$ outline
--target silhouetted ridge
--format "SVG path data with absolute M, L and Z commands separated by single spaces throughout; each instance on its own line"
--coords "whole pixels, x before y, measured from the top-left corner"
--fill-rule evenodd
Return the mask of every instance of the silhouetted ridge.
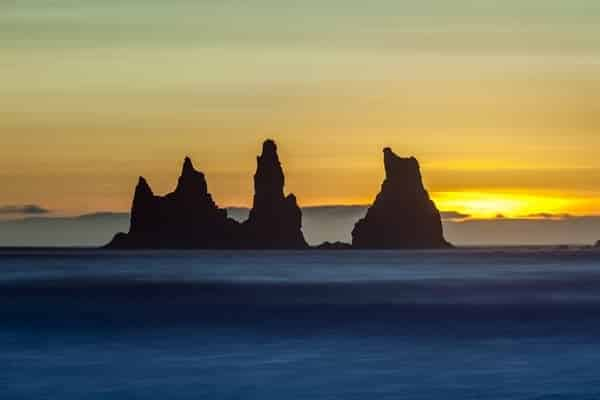
M 357 222 L 352 233 L 354 248 L 378 249 L 442 248 L 449 247 L 449 243 L 444 239 L 440 213 L 431 199 L 423 184 L 418 161 L 414 157 L 404 158 L 395 155 L 390 148 L 384 148 L 384 154 L 385 178 L 380 191 L 365 217 Z
M 194 194 L 201 197 L 209 196 L 205 177 L 203 173 L 194 169 L 193 163 L 189 157 L 185 157 L 181 175 L 179 178 L 175 193 L 181 193 Z
M 153 215 L 158 205 L 158 198 L 153 194 L 152 190 L 144 177 L 139 177 L 138 183 L 135 190 L 131 213 L 131 225 L 130 232 L 137 233 L 147 232 L 158 223 L 158 215 Z
M 247 219 L 243 224 L 244 232 L 244 247 L 255 248 L 301 249 L 308 247 L 301 230 L 302 222 L 302 213 L 293 194 L 284 197 L 285 178 L 277 152 L 277 147 L 274 141 L 266 140 L 263 144 L 261 155 L 257 157 L 257 168 L 254 178 L 254 185 L 255 191 L 252 208 Z
M 130 230 L 128 234 L 118 234 L 108 246 L 116 248 L 228 248 L 235 247 L 239 240 L 239 224 L 231 219 L 227 218 L 227 212 L 216 205 L 208 192 L 206 180 L 203 173 L 195 170 L 190 159 L 186 157 L 175 191 L 163 197 L 154 195 L 146 180 L 140 176 L 136 189 L 132 206 Z
M 140 177 L 135 190 L 131 213 L 131 223 L 129 233 L 116 235 L 108 248 L 175 248 L 208 249 L 231 248 L 264 249 L 304 249 L 308 247 L 302 231 L 302 213 L 293 194 L 284 195 L 285 178 L 274 140 L 266 140 L 258 157 L 254 183 L 253 206 L 246 221 L 240 224 L 227 216 L 227 211 L 218 207 L 210 195 L 204 174 L 195 169 L 190 158 L 186 156 L 175 190 L 164 196 L 156 196 L 145 179 Z M 352 232 L 352 248 L 364 249 L 442 248 L 452 246 L 444 239 L 440 214 L 423 185 L 419 164 L 415 157 L 403 158 L 398 156 L 389 148 L 384 148 L 385 179 L 373 205 L 369 208 L 365 217 L 357 222 Z M 323 243 L 321 249 L 348 249 L 349 245 L 342 243 Z
M 196 249 L 243 248 L 268 249 L 296 249 L 308 247 L 301 230 L 302 215 L 294 195 L 284 196 L 284 175 L 277 153 L 277 147 L 271 139 L 264 142 L 262 154 L 257 159 L 257 169 L 254 179 L 255 193 L 253 207 L 249 214 L 248 220 L 241 224 L 227 217 L 227 211 L 218 207 L 210 195 L 204 174 L 195 169 L 190 158 L 186 157 L 183 163 L 182 171 L 174 191 L 164 196 L 156 196 L 145 179 L 141 176 L 136 187 L 132 207 L 129 234 L 118 233 L 107 247 L 112 248 L 185 248 Z

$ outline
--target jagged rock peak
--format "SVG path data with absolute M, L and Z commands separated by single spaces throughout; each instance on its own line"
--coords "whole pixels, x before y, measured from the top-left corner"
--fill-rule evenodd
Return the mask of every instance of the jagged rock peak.
M 183 163 L 182 171 L 182 175 L 183 175 L 195 172 L 195 169 L 192 162 L 191 158 L 188 156 L 186 156 Z
M 402 182 L 403 185 L 415 185 L 416 188 L 424 190 L 419 163 L 415 157 L 409 157 L 407 158 L 401 157 L 395 154 L 389 146 L 383 149 L 384 157 L 384 163 L 386 178 L 387 181 L 391 181 L 399 183 Z
M 154 195 L 152 190 L 147 181 L 143 176 L 140 176 L 138 180 L 138 181 L 135 192 L 135 196 L 142 195 L 152 196 Z
M 264 141 L 262 148 L 262 153 L 257 158 L 257 169 L 254 176 L 255 196 L 259 198 L 284 198 L 283 191 L 285 180 L 283 170 L 277 152 L 277 146 L 273 140 L 269 139 Z
M 207 183 L 204 174 L 194 168 L 192 161 L 189 157 L 185 157 L 183 164 L 181 175 L 180 175 L 176 189 L 175 193 L 192 192 L 206 194 L 208 191 Z
M 246 239 L 245 246 L 253 248 L 278 248 L 282 249 L 301 248 L 308 247 L 301 231 L 302 213 L 293 194 L 284 197 L 284 186 L 285 180 L 283 170 L 277 152 L 277 147 L 274 141 L 269 139 L 263 143 L 262 152 L 257 158 L 257 168 L 254 177 L 254 183 L 255 191 L 252 210 L 251 208 L 248 219 L 244 224 Z
M 291 203 L 297 204 L 297 199 L 295 195 L 296 194 L 291 193 L 287 195 L 286 200 L 289 202 L 293 202 Z
M 136 187 L 131 209 L 130 222 L 131 222 L 130 231 L 135 232 L 142 231 L 148 228 L 153 222 L 148 222 L 154 218 L 151 215 L 156 205 L 156 197 L 153 193 L 148 183 L 144 177 L 140 176 Z
M 181 172 L 175 191 L 162 196 L 155 196 L 144 178 L 140 176 L 132 206 L 130 231 L 126 234 L 117 234 L 108 248 L 201 248 L 205 249 L 240 248 L 271 249 L 304 249 L 308 247 L 301 230 L 302 214 L 294 195 L 284 196 L 284 174 L 277 152 L 277 146 L 273 140 L 266 140 L 262 146 L 262 152 L 257 158 L 257 168 L 254 177 L 255 192 L 253 205 L 248 218 L 243 225 L 227 217 L 227 211 L 218 207 L 208 192 L 207 182 L 203 173 L 195 169 L 189 156 L 184 159 Z
M 216 205 L 208 191 L 206 180 L 203 173 L 195 169 L 190 158 L 186 157 L 183 162 L 181 173 L 175 191 L 162 196 L 154 195 L 145 179 L 140 176 L 132 204 L 130 228 L 128 234 L 117 234 L 108 247 L 115 248 L 234 248 L 239 247 L 240 228 L 238 223 L 227 218 L 227 212 Z
M 270 139 L 268 139 L 263 142 L 262 150 L 262 154 L 258 158 L 273 160 L 277 162 L 279 162 L 279 160 L 277 152 L 277 146 L 274 140 Z
M 414 157 L 404 158 L 398 156 L 387 146 L 383 151 L 384 155 L 385 178 L 380 191 L 365 217 L 357 222 L 352 233 L 354 247 L 359 248 L 386 249 L 419 248 L 441 248 L 451 246 L 444 240 L 440 214 L 423 185 L 418 161 Z

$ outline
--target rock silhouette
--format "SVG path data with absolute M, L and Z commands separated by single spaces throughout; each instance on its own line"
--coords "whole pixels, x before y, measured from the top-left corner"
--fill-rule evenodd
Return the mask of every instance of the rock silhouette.
M 284 195 L 285 178 L 277 152 L 277 147 L 274 141 L 266 140 L 263 144 L 261 155 L 257 157 L 257 168 L 254 177 L 254 185 L 255 191 L 252 208 L 247 219 L 243 224 L 243 247 L 266 249 L 302 249 L 308 247 L 302 232 L 302 213 L 293 194 Z
M 285 178 L 274 141 L 266 140 L 263 144 L 261 153 L 257 158 L 257 168 L 254 177 L 254 192 L 253 206 L 246 221 L 240 223 L 228 217 L 226 210 L 218 207 L 208 190 L 206 179 L 203 173 L 195 169 L 190 159 L 186 157 L 175 191 L 164 196 L 156 196 L 145 179 L 141 176 L 136 187 L 131 212 L 129 233 L 118 233 L 106 247 L 111 248 L 134 249 L 307 249 L 308 245 L 302 231 L 302 213 L 293 194 L 284 195 Z M 444 239 L 440 214 L 423 185 L 418 162 L 415 158 L 400 158 L 387 147 L 384 151 L 384 161 L 386 177 L 373 205 L 368 209 L 366 216 L 357 222 L 352 232 L 352 245 L 344 243 L 323 243 L 318 249 L 388 249 L 443 248 L 452 246 Z
M 332 242 L 326 241 L 316 246 L 316 249 L 321 250 L 348 250 L 352 249 L 352 245 L 348 243 L 345 243 L 340 241 Z
M 418 162 L 414 157 L 408 158 L 402 158 L 393 153 L 390 148 L 384 148 L 385 179 L 373 205 L 369 208 L 365 217 L 357 222 L 352 232 L 352 248 L 367 249 L 410 249 L 443 248 L 452 246 L 444 239 L 440 213 L 424 188 Z
M 263 145 L 262 153 L 257 159 L 257 169 L 254 179 L 255 193 L 253 206 L 246 221 L 242 225 L 227 216 L 227 211 L 218 207 L 209 192 L 204 174 L 196 170 L 189 158 L 185 158 L 176 189 L 165 196 L 156 196 L 145 179 L 141 176 L 136 187 L 131 212 L 129 233 L 118 233 L 106 247 L 110 248 L 131 249 L 236 249 L 240 248 L 257 249 L 302 249 L 308 247 L 301 230 L 302 214 L 294 195 L 284 196 L 284 174 L 278 157 L 275 143 L 271 140 L 266 140 Z
M 216 205 L 208 191 L 206 180 L 204 174 L 194 169 L 192 161 L 186 157 L 175 191 L 163 197 L 154 195 L 146 180 L 141 176 L 136 187 L 132 206 L 130 230 L 128 234 L 117 234 L 108 247 L 117 248 L 227 248 L 236 247 L 240 240 L 238 223 L 231 219 L 227 218 L 227 212 Z

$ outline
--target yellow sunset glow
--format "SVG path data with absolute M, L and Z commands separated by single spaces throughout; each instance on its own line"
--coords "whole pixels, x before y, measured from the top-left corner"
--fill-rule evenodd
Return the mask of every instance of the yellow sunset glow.
M 156 194 L 173 191 L 185 155 L 207 176 L 209 190 L 220 207 L 252 205 L 255 159 L 264 138 L 276 139 L 285 174 L 286 192 L 295 193 L 301 206 L 372 203 L 384 177 L 381 148 L 390 146 L 400 156 L 414 156 L 419 160 L 424 183 L 440 210 L 463 212 L 476 218 L 521 217 L 537 213 L 600 215 L 600 40 L 600 24 L 593 0 L 561 1 L 534 0 L 491 2 L 432 0 L 424 2 L 381 1 L 369 2 L 332 0 L 295 2 L 292 13 L 284 1 L 231 2 L 174 0 L 168 2 L 123 0 L 116 2 L 85 0 L 69 1 L 0 1 L 0 111 L 0 205 L 39 204 L 57 215 L 129 210 L 137 176 L 146 176 Z
M 574 207 L 578 200 L 558 197 L 512 193 L 458 192 L 444 192 L 435 194 L 434 199 L 439 208 L 443 210 L 453 210 L 469 215 L 474 218 L 491 218 L 501 215 L 508 218 L 521 217 L 526 217 L 541 213 L 558 214 L 565 213 Z

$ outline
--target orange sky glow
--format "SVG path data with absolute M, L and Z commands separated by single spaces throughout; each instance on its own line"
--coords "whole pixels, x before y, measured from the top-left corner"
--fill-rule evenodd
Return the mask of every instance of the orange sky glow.
M 265 137 L 277 140 L 287 179 L 287 190 L 295 193 L 302 205 L 371 203 L 383 178 L 381 148 L 390 146 L 400 155 L 419 158 L 425 183 L 440 209 L 468 214 L 476 218 L 521 217 L 538 214 L 600 215 L 600 43 L 589 38 L 600 37 L 598 2 L 581 0 L 548 3 L 538 0 L 495 2 L 401 2 L 377 1 L 367 8 L 361 1 L 301 2 L 292 13 L 278 1 L 266 0 L 230 7 L 224 2 L 145 2 L 143 7 L 135 0 L 108 4 L 87 0 L 60 5 L 36 0 L 0 5 L 2 60 L 0 64 L 0 204 L 39 204 L 59 214 L 128 210 L 138 174 L 146 176 L 157 194 L 172 191 L 184 156 L 189 155 L 207 176 L 210 191 L 220 206 L 250 205 L 255 158 Z

